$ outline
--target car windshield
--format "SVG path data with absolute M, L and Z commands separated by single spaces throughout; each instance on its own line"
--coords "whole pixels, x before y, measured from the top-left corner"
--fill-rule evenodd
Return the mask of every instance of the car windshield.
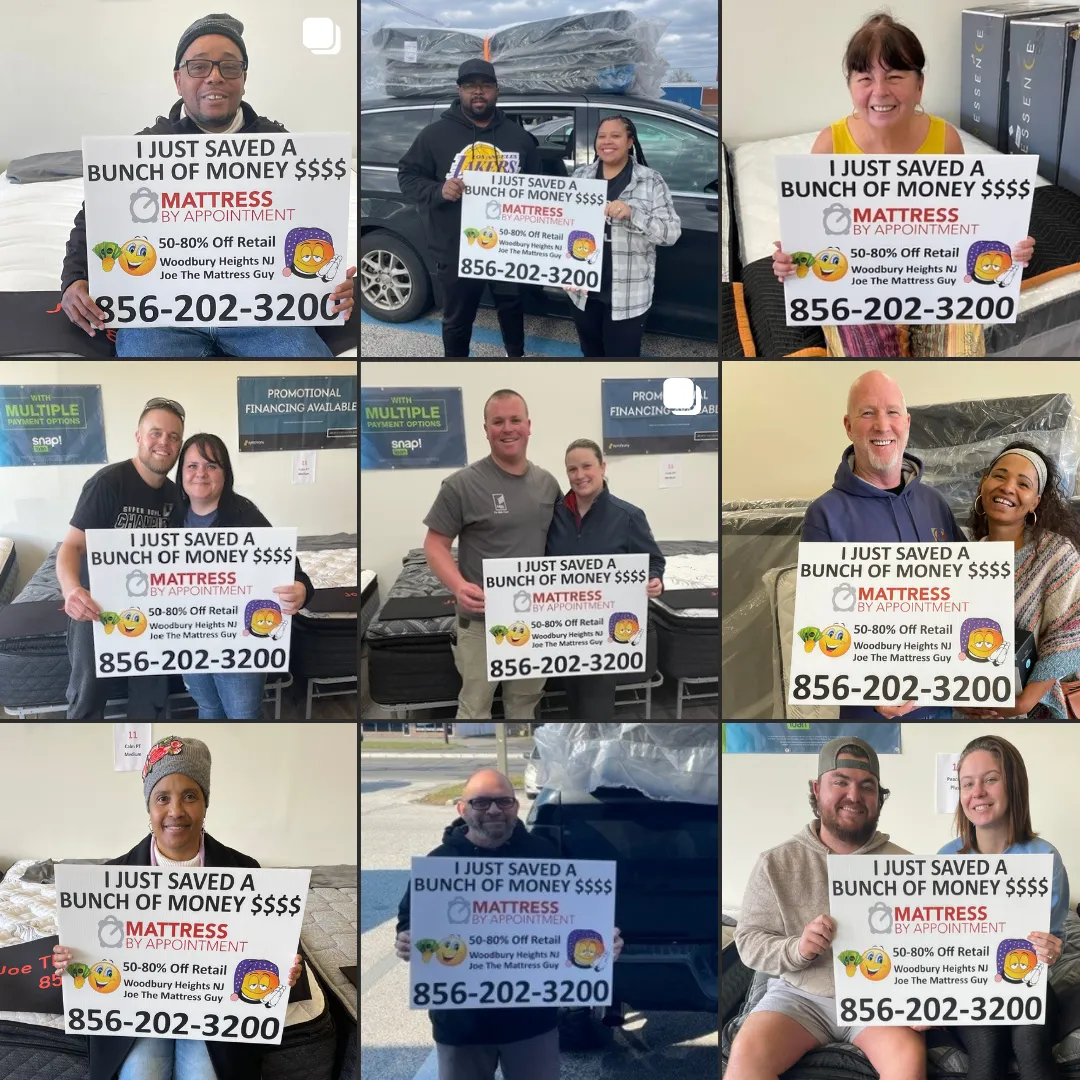
M 715 195 L 715 189 L 709 190 L 707 185 L 716 183 L 719 173 L 718 139 L 715 135 L 689 126 L 676 117 L 667 118 L 650 115 L 640 120 L 636 119 L 632 111 L 627 112 L 637 128 L 641 146 L 648 166 L 659 171 L 672 192 L 692 192 Z M 617 115 L 614 109 L 601 110 L 601 121 L 605 115 Z

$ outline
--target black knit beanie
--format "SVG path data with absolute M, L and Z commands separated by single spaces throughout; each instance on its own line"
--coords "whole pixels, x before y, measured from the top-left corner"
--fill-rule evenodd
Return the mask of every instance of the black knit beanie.
M 203 35 L 218 34 L 228 37 L 238 45 L 244 64 L 248 62 L 248 54 L 242 37 L 243 23 L 227 14 L 218 13 L 208 15 L 194 22 L 181 37 L 175 54 L 174 71 L 179 69 L 181 59 L 192 42 Z

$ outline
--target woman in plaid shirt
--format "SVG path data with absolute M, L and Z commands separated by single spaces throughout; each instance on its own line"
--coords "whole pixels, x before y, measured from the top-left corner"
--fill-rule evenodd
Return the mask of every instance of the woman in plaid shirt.
M 681 224 L 666 184 L 659 172 L 646 166 L 633 121 L 622 115 L 606 117 L 600 124 L 594 146 L 598 157 L 594 163 L 576 168 L 572 176 L 607 180 L 608 185 L 603 244 L 598 254 L 602 264 L 600 291 L 591 293 L 564 285 L 575 307 L 574 316 L 584 357 L 639 356 L 644 322 L 652 300 L 656 245 L 674 245 L 681 233 Z

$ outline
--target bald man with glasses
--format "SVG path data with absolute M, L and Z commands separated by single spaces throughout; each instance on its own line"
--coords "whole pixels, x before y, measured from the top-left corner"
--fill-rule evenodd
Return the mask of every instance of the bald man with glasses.
M 438 1058 L 439 1080 L 492 1080 L 499 1065 L 506 1080 L 559 1080 L 558 1008 L 524 1008 L 496 1009 L 429 1009 Z M 493 768 L 483 768 L 471 775 L 456 806 L 459 817 L 444 829 L 443 842 L 427 855 L 487 860 L 498 858 L 561 858 L 559 851 L 550 841 L 528 832 L 518 818 L 519 803 L 509 778 Z M 404 961 L 410 960 L 410 892 L 408 888 L 400 903 L 395 952 Z M 616 961 L 623 945 L 619 930 L 615 927 L 612 957 Z

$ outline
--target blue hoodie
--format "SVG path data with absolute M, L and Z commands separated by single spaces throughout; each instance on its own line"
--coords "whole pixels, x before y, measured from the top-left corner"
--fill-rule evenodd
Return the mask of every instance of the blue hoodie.
M 809 505 L 799 538 L 805 542 L 966 542 L 967 538 L 960 529 L 944 497 L 934 489 L 921 484 L 922 461 L 911 454 L 903 454 L 902 475 L 904 487 L 899 496 L 868 483 L 854 474 L 854 447 L 849 445 L 836 471 L 832 488 Z M 881 719 L 881 713 L 869 706 L 840 708 L 840 719 Z M 926 708 L 912 711 L 904 716 L 904 720 L 950 718 L 951 710 Z

